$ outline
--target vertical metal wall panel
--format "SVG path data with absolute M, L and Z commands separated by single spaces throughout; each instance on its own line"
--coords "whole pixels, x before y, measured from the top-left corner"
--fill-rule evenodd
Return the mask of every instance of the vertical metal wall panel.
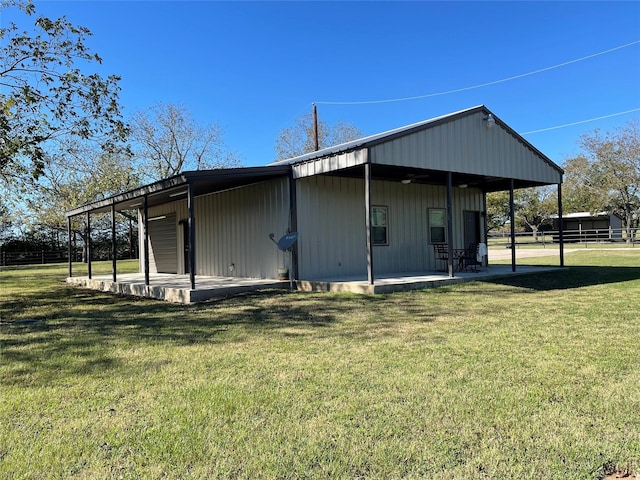
M 326 176 L 318 176 L 298 180 L 298 197 L 299 229 L 301 236 L 299 243 L 299 257 L 300 279 L 314 279 L 340 277 L 352 275 L 366 275 L 366 252 L 364 216 L 364 180 Z M 387 206 L 389 210 L 389 245 L 373 246 L 375 274 L 434 271 L 437 267 L 432 246 L 428 243 L 428 208 L 446 208 L 445 187 L 439 186 L 413 184 L 405 185 L 398 182 L 374 181 L 372 185 L 372 206 Z M 479 189 L 454 189 L 454 248 L 463 248 L 464 210 L 481 211 L 483 194 Z
M 435 126 L 429 129 L 416 132 L 370 147 L 372 163 L 392 165 L 400 165 L 439 170 L 537 181 L 556 184 L 561 182 L 561 175 L 553 166 L 543 160 L 533 151 L 517 139 L 507 130 L 497 124 L 492 128 L 487 128 L 483 113 L 480 112 Z
M 285 234 L 289 226 L 289 196 L 287 178 L 282 178 L 196 198 L 195 213 L 196 217 L 197 275 L 208 275 L 233 276 L 253 278 L 277 278 L 277 268 L 283 264 L 283 255 L 269 238 L 269 233 L 274 233 L 276 239 Z
M 277 239 L 287 231 L 289 219 L 289 206 L 288 185 L 286 179 L 277 179 L 245 187 L 195 198 L 196 246 L 196 275 L 209 275 L 234 276 L 254 278 L 277 278 L 277 268 L 283 264 L 284 256 L 269 238 L 269 233 L 274 233 Z M 149 216 L 154 217 L 173 214 L 177 262 L 176 268 L 179 273 L 186 273 L 183 256 L 184 242 L 180 220 L 185 220 L 188 216 L 186 199 L 150 208 Z M 233 264 L 234 270 L 228 269 Z
M 365 203 L 364 181 L 360 179 L 326 176 L 316 176 L 297 180 L 298 218 L 298 227 L 300 234 L 298 249 L 299 275 L 301 279 L 314 279 L 353 275 L 366 275 Z

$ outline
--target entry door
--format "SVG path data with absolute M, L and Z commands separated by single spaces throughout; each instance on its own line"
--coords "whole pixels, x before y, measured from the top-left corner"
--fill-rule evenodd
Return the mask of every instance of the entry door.
M 472 243 L 476 243 L 476 244 L 481 242 L 480 225 L 480 212 L 476 211 L 464 211 L 464 248 L 468 247 Z

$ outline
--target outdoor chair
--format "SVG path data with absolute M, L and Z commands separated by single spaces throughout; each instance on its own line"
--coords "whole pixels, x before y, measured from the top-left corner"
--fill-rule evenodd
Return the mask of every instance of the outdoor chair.
M 465 271 L 470 269 L 474 272 L 478 272 L 477 267 L 480 263 L 477 258 L 478 254 L 478 243 L 470 243 L 467 249 L 466 248 L 462 257 L 462 264 Z
M 448 263 L 448 244 L 434 244 L 434 251 L 436 260 L 440 260 L 443 263 L 441 271 L 445 271 L 449 268 L 447 267 Z

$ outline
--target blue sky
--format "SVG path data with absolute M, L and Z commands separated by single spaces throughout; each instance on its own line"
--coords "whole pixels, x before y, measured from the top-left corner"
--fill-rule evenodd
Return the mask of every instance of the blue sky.
M 125 116 L 160 102 L 185 104 L 199 122 L 223 125 L 226 145 L 241 156 L 244 165 L 264 165 L 274 160 L 276 135 L 317 102 L 320 118 L 332 124 L 340 119 L 357 125 L 366 136 L 484 103 L 516 131 L 523 133 L 640 108 L 640 43 L 544 72 L 480 88 L 408 101 L 357 105 L 329 105 L 320 102 L 343 101 L 374 101 L 425 95 L 488 83 L 567 62 L 640 40 L 640 2 L 350 2 L 72 1 L 35 1 L 37 12 L 52 17 L 66 15 L 71 22 L 88 27 L 94 34 L 89 44 L 103 59 L 100 73 L 120 75 Z M 528 140 L 559 164 L 578 152 L 577 138 L 597 128 L 609 132 L 640 116 L 640 111 L 569 127 L 524 135 Z

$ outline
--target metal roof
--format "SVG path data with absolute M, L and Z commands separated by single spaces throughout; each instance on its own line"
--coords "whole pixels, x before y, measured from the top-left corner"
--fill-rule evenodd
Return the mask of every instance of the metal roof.
M 290 166 L 279 166 L 249 167 L 240 168 L 194 171 L 187 171 L 177 175 L 142 187 L 81 206 L 66 212 L 67 218 L 89 212 L 98 213 L 111 211 L 112 206 L 115 205 L 118 211 L 140 208 L 144 197 L 147 196 L 147 203 L 149 207 L 185 198 L 187 193 L 187 186 L 191 184 L 194 196 L 198 196 L 244 186 L 274 178 L 288 175 L 290 171 Z

